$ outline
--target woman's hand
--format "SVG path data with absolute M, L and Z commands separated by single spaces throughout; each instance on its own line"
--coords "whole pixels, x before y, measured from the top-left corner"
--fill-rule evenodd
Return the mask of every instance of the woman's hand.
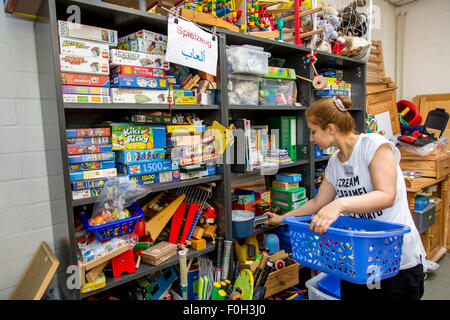
M 267 221 L 269 225 L 277 225 L 284 224 L 283 221 L 283 216 L 270 212 L 265 213 L 268 215 L 269 219 L 268 221 Z
M 344 211 L 340 202 L 338 198 L 320 209 L 316 215 L 311 218 L 310 230 L 322 235 L 326 232 L 328 228 L 332 223 L 336 221 L 342 211 Z

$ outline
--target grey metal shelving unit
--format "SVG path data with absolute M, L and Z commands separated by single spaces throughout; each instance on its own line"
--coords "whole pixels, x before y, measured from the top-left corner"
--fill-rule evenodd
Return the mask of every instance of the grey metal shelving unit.
M 76 289 L 69 289 L 67 285 L 69 277 L 74 275 L 67 272 L 67 266 L 76 265 L 77 257 L 75 241 L 75 217 L 80 207 L 95 204 L 96 197 L 80 200 L 72 200 L 65 134 L 65 129 L 70 128 L 95 126 L 106 120 L 115 120 L 120 116 L 138 110 L 169 110 L 169 105 L 135 104 L 71 104 L 63 102 L 60 71 L 57 20 L 67 20 L 71 15 L 69 6 L 76 5 L 80 10 L 80 23 L 117 30 L 119 37 L 145 28 L 165 35 L 167 31 L 167 17 L 93 0 L 43 0 L 34 26 L 43 119 L 58 119 L 44 127 L 44 136 L 47 149 L 55 149 L 55 142 L 60 150 L 61 175 L 50 182 L 58 185 L 50 188 L 50 198 L 54 199 L 63 187 L 65 208 L 52 202 L 51 206 L 56 253 L 61 262 L 57 273 L 60 291 L 65 299 L 82 299 L 99 292 L 113 288 L 178 263 L 178 259 L 172 258 L 156 268 L 143 264 L 136 273 L 123 275 L 117 279 L 107 278 L 106 287 L 89 293 L 82 294 Z M 218 28 L 218 41 L 220 73 L 216 80 L 218 87 L 216 95 L 217 104 L 205 106 L 173 105 L 171 111 L 195 111 L 210 124 L 215 119 L 227 127 L 230 120 L 242 116 L 252 119 L 257 119 L 261 112 L 293 115 L 297 115 L 297 143 L 309 146 L 307 157 L 290 164 L 280 165 L 280 170 L 300 170 L 303 174 L 303 180 L 309 197 L 314 195 L 314 164 L 324 159 L 314 159 L 305 118 L 305 111 L 313 100 L 313 89 L 309 83 L 301 82 L 299 86 L 298 95 L 303 106 L 280 107 L 268 106 L 237 106 L 228 104 L 226 88 L 227 78 L 226 56 L 225 51 L 228 44 L 249 44 L 262 46 L 274 56 L 286 59 L 285 67 L 295 68 L 297 74 L 311 78 L 313 74 L 312 68 L 304 62 L 309 50 L 302 47 L 234 32 Z M 152 193 L 180 187 L 214 181 L 217 185 L 214 189 L 213 200 L 218 216 L 218 235 L 232 240 L 231 207 L 231 180 L 235 177 L 250 174 L 264 174 L 268 186 L 276 172 L 263 170 L 241 174 L 232 173 L 229 162 L 225 161 L 218 168 L 216 175 L 197 179 L 171 183 L 150 187 Z M 365 105 L 365 64 L 357 60 L 318 52 L 319 61 L 317 67 L 327 66 L 343 68 L 345 80 L 352 83 L 354 104 L 361 107 L 352 111 L 356 120 L 358 129 L 364 129 Z M 216 247 L 209 243 L 205 249 L 200 251 L 189 250 L 188 259 L 214 251 Z M 224 159 L 229 158 L 231 151 L 226 149 Z M 55 162 L 48 159 L 47 166 L 53 166 Z M 139 200 L 145 203 L 147 198 Z

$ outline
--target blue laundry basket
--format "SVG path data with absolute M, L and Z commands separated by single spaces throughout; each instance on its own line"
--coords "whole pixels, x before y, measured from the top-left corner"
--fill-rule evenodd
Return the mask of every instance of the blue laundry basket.
M 283 221 L 288 225 L 289 229 L 294 260 L 301 264 L 334 276 L 340 279 L 359 284 L 366 284 L 369 278 L 376 280 L 382 280 L 396 275 L 399 271 L 403 240 L 403 235 L 410 231 L 410 227 L 399 224 L 341 216 L 328 228 L 327 232 L 322 235 L 309 231 L 311 216 L 303 217 L 287 217 Z

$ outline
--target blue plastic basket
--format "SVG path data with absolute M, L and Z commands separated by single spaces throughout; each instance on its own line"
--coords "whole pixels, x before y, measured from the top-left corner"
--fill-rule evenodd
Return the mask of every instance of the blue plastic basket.
M 361 284 L 367 283 L 369 277 L 374 280 L 382 280 L 396 275 L 399 271 L 403 240 L 403 235 L 410 231 L 410 227 L 399 224 L 341 216 L 328 228 L 327 232 L 322 235 L 309 231 L 311 216 L 303 217 L 288 217 L 283 220 L 289 228 L 294 260 L 300 264 L 350 282 Z
M 129 208 L 130 214 L 129 218 L 116 221 L 109 223 L 96 226 L 91 226 L 88 221 L 83 211 L 80 215 L 86 230 L 92 232 L 98 241 L 104 241 L 133 232 L 136 225 L 139 220 L 143 218 L 145 214 L 142 210 L 137 203 L 133 203 Z
M 319 286 L 320 291 L 333 297 L 337 299 L 340 299 L 340 279 L 337 278 L 329 275 L 327 275 L 321 279 L 317 282 L 318 288 Z

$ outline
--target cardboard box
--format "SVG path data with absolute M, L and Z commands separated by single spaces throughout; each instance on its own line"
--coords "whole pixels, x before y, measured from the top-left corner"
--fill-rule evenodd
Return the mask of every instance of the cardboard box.
M 166 155 L 166 149 L 145 149 L 143 150 L 123 150 L 115 151 L 116 157 L 116 162 L 123 164 L 139 164 L 144 162 L 159 161 L 164 160 Z
M 127 164 L 117 163 L 116 166 L 119 173 L 128 175 L 132 176 L 133 175 L 139 175 L 155 173 L 159 172 L 170 171 L 179 169 L 179 165 L 176 161 L 168 160 L 163 160 L 161 161 L 154 161 L 145 163 L 137 164 Z
M 80 181 L 76 181 L 72 182 L 72 190 L 75 191 L 87 190 L 88 189 L 102 188 L 108 179 L 109 178 L 103 178 L 99 179 L 96 179 Z
M 128 118 L 128 122 L 129 121 L 137 123 L 156 124 L 172 124 L 173 120 L 171 116 L 157 115 L 136 114 L 132 114 L 130 118 Z
M 278 180 L 273 180 L 272 183 L 272 187 L 285 190 L 298 188 L 299 186 L 299 182 L 292 183 L 277 181 Z
M 120 38 L 118 39 L 118 43 L 121 44 L 128 41 L 135 39 L 141 38 L 142 39 L 149 40 L 165 44 L 167 44 L 167 36 L 154 32 L 146 30 L 141 30 L 136 32 Z
M 138 88 L 149 89 L 155 89 L 164 90 L 168 89 L 168 80 L 163 78 L 159 78 L 145 77 L 135 76 L 117 75 L 111 78 L 111 86 L 114 87 Z
M 101 188 L 97 188 L 93 189 L 89 189 L 76 191 L 72 191 L 72 198 L 73 200 L 77 200 L 84 199 L 92 197 L 99 196 L 101 191 Z
M 106 137 L 88 137 L 70 138 L 66 138 L 66 144 L 69 145 L 86 145 L 105 144 L 111 144 L 111 140 L 110 137 L 104 136 Z
M 165 55 L 167 50 L 167 45 L 162 43 L 144 39 L 140 38 L 137 38 L 118 45 L 118 49 L 123 50 L 135 52 L 143 52 L 153 54 L 161 55 Z
M 141 175 L 133 176 L 129 176 L 130 181 L 134 181 L 140 185 L 145 186 L 149 186 L 166 183 L 178 181 L 180 180 L 180 174 L 179 170 L 176 170 L 172 171 L 167 171 L 150 174 Z
M 178 245 L 163 241 L 145 250 L 141 253 L 142 259 L 145 263 L 153 265 L 158 265 L 163 262 L 172 257 L 177 255 L 177 246 Z
M 148 89 L 126 88 L 111 88 L 111 97 L 113 103 L 139 103 L 162 104 L 167 104 L 169 97 L 169 90 L 154 90 Z
M 76 171 L 99 170 L 97 169 L 108 169 L 115 168 L 115 161 L 96 161 L 94 162 L 85 162 L 74 164 L 70 164 L 69 167 L 69 171 L 73 172 Z
M 109 65 L 107 59 L 99 58 L 83 57 L 71 55 L 60 54 L 60 66 L 62 72 L 68 72 L 88 74 L 103 75 L 109 75 Z
M 108 29 L 85 25 L 64 21 L 58 20 L 58 32 L 59 36 L 69 37 L 74 38 L 80 39 L 97 41 L 108 44 L 110 46 L 117 46 L 118 40 L 117 35 L 117 31 Z
M 109 47 L 107 44 L 99 42 L 89 41 L 79 39 L 64 37 L 59 37 L 60 45 L 60 54 L 72 55 L 76 56 L 98 58 L 109 59 Z
M 68 163 L 71 164 L 87 162 L 98 161 L 112 161 L 116 158 L 114 152 L 104 152 L 106 153 L 87 154 L 73 155 L 69 155 L 68 158 Z
M 180 178 L 181 180 L 185 180 L 207 176 L 216 174 L 216 166 L 214 165 L 215 166 L 210 166 L 206 167 L 206 170 L 193 172 L 185 173 L 187 172 L 180 172 Z
M 155 55 L 147 53 L 141 52 L 134 52 L 116 49 L 110 49 L 110 65 L 113 66 L 121 65 L 136 66 L 142 66 L 156 68 L 161 68 L 168 71 L 170 67 L 168 62 L 165 59 L 165 55 Z
M 113 177 L 117 176 L 117 169 L 115 168 L 111 168 L 109 169 L 92 170 L 86 171 L 79 171 L 71 172 L 69 173 L 70 179 L 71 182 L 83 180 L 96 179 L 106 178 Z
M 109 95 L 95 95 L 75 94 L 63 94 L 63 102 L 66 103 L 111 103 L 111 99 Z
M 202 139 L 202 138 L 201 134 L 185 134 L 187 135 L 174 136 L 168 137 L 167 140 L 167 147 L 182 146 L 187 145 L 200 144 Z
M 76 73 L 61 73 L 62 85 L 88 86 L 99 87 L 104 87 L 109 89 L 110 85 L 109 82 L 109 76 L 107 75 L 102 76 L 102 75 L 79 74 Z
M 112 148 L 114 150 L 132 150 L 155 149 L 162 149 L 166 148 L 166 128 L 163 126 L 144 126 L 117 124 L 111 124 Z
M 110 94 L 110 89 L 108 88 L 86 86 L 66 85 L 62 85 L 62 93 L 64 94 L 81 95 L 96 95 L 109 96 Z
M 112 68 L 111 69 L 111 76 L 120 75 L 139 76 L 144 77 L 165 78 L 165 70 L 163 69 L 153 68 L 147 67 L 131 66 L 123 65 L 119 65 Z
M 100 153 L 111 152 L 113 148 L 111 144 L 107 144 L 109 145 L 88 145 L 72 146 L 68 146 L 67 149 L 68 155 L 77 155 L 95 153 Z

